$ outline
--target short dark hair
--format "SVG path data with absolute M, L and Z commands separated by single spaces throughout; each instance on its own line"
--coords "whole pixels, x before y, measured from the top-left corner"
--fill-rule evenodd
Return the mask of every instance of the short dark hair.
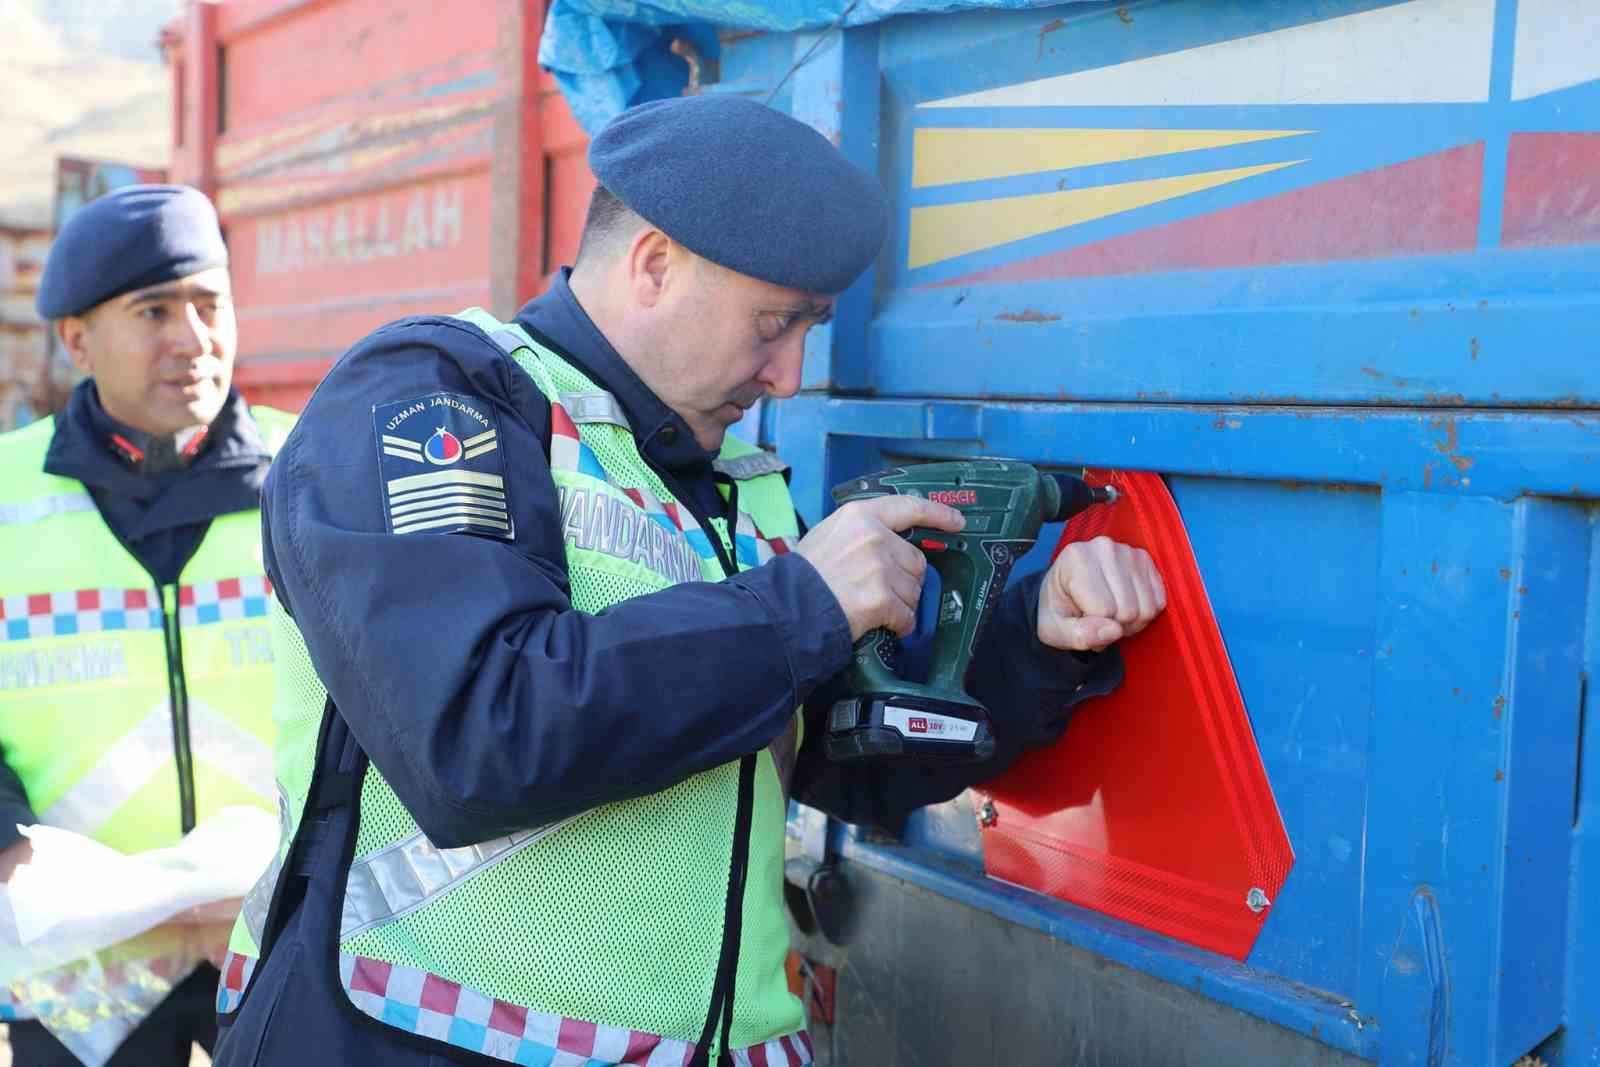
M 590 255 L 603 255 L 613 250 L 620 239 L 634 232 L 645 220 L 603 184 L 597 184 L 589 204 L 581 237 L 576 262 L 581 263 Z

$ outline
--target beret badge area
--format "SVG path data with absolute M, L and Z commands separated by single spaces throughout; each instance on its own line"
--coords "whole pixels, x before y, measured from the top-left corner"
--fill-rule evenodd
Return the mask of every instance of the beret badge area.
M 498 427 L 492 405 L 480 398 L 438 391 L 399 402 L 375 406 L 373 412 L 387 528 L 391 534 L 468 534 L 511 540 L 515 533 L 509 510 Z

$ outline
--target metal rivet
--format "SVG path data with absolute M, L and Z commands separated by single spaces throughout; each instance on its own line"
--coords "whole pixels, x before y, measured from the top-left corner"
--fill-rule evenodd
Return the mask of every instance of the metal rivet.
M 1260 887 L 1254 887 L 1249 890 L 1246 900 L 1247 906 L 1254 912 L 1259 913 L 1271 906 L 1271 901 Z
M 997 821 L 997 810 L 992 800 L 985 800 L 979 810 L 979 821 L 982 826 L 987 827 L 991 827 L 995 825 Z

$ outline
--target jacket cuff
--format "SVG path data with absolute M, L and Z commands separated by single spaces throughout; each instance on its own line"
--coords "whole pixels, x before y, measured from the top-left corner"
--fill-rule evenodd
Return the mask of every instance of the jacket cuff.
M 17 825 L 34 825 L 39 821 L 33 811 L 24 803 L 0 801 L 0 850 L 8 847 L 23 838 Z
M 1025 635 L 1021 643 L 1029 659 L 1047 670 L 1063 671 L 1070 675 L 1081 673 L 1092 668 L 1104 653 L 1058 649 L 1039 641 L 1037 621 L 1043 582 L 1048 571 L 1039 571 L 1012 583 L 1003 594 L 1005 598 L 1014 600 L 1005 616 L 1016 621 Z
M 797 703 L 803 702 L 816 687 L 843 669 L 850 661 L 853 645 L 849 624 L 838 601 L 814 567 L 801 555 L 791 553 L 776 557 L 759 567 L 738 574 L 728 579 L 754 595 L 771 616 L 773 628 L 788 660 Z

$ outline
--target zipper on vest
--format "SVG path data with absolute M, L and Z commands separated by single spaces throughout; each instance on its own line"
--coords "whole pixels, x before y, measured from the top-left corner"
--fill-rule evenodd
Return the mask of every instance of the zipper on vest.
M 162 619 L 168 673 L 169 705 L 173 732 L 174 754 L 178 777 L 181 829 L 185 835 L 194 828 L 196 821 L 196 807 L 186 685 L 183 665 L 180 623 L 179 590 L 177 582 L 161 587 Z

